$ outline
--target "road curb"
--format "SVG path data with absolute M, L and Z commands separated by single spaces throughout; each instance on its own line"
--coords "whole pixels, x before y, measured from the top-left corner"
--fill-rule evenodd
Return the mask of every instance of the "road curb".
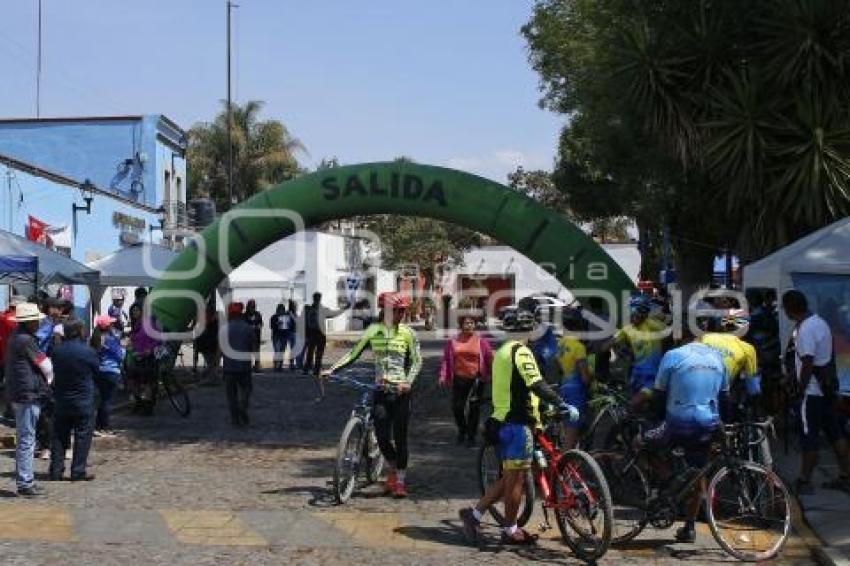
M 808 547 L 812 549 L 817 563 L 823 566 L 850 566 L 850 560 L 838 549 L 827 545 L 809 524 L 805 517 L 805 512 L 796 495 L 792 495 L 792 505 L 791 516 L 793 529 L 798 533 Z

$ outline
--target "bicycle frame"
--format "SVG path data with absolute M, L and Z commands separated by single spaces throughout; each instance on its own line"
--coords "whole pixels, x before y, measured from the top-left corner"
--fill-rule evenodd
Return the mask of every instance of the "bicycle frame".
M 568 511 L 577 505 L 575 495 L 570 485 L 562 480 L 557 473 L 558 468 L 563 455 L 548 438 L 544 431 L 535 428 L 534 433 L 535 445 L 542 451 L 547 461 L 547 468 L 540 468 L 535 459 L 532 465 L 532 469 L 535 481 L 540 491 L 544 509 L 557 508 L 562 511 Z M 567 465 L 566 472 L 571 477 L 576 478 L 579 482 L 584 483 L 583 479 L 574 466 Z M 558 481 L 560 488 L 563 495 L 562 500 L 558 501 L 552 488 Z M 587 491 L 591 499 L 587 503 L 591 505 L 596 503 L 595 496 L 591 491 Z

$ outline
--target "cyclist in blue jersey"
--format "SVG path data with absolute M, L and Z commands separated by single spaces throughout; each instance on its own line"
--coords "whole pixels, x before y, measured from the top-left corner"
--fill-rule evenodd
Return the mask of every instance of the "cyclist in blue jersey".
M 669 453 L 671 448 L 679 447 L 683 449 L 688 467 L 702 468 L 708 462 L 710 442 L 714 434 L 722 425 L 722 418 L 729 415 L 729 380 L 723 358 L 715 349 L 697 342 L 691 342 L 665 353 L 661 361 L 653 392 L 654 406 L 665 416 L 661 425 L 645 433 L 638 443 L 646 445 L 653 453 Z M 695 490 L 689 500 L 685 525 L 676 532 L 677 542 L 695 542 L 695 520 L 699 510 L 700 490 Z M 660 463 L 655 465 L 662 477 L 672 477 L 672 472 Z

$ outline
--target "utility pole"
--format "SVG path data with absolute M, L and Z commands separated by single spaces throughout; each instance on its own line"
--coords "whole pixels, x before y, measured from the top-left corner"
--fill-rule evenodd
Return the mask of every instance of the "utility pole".
M 227 174 L 228 194 L 228 209 L 234 204 L 233 185 L 233 159 L 232 136 L 232 111 L 231 88 L 231 15 L 232 9 L 239 6 L 229 0 L 227 2 L 227 107 L 226 111 L 227 117 L 228 160 Z
M 42 62 L 42 1 L 39 0 L 38 5 L 38 21 L 37 56 L 37 67 L 36 90 L 36 118 L 40 118 L 40 86 Z

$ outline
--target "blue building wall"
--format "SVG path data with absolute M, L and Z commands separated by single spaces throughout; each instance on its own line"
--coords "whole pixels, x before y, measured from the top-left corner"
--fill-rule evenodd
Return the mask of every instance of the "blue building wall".
M 0 120 L 0 154 L 32 164 L 58 174 L 79 180 L 90 179 L 98 188 L 109 191 L 149 207 L 156 208 L 165 201 L 177 201 L 176 186 L 181 186 L 185 196 L 186 167 L 181 148 L 185 141 L 183 132 L 160 114 L 137 117 L 28 120 Z

